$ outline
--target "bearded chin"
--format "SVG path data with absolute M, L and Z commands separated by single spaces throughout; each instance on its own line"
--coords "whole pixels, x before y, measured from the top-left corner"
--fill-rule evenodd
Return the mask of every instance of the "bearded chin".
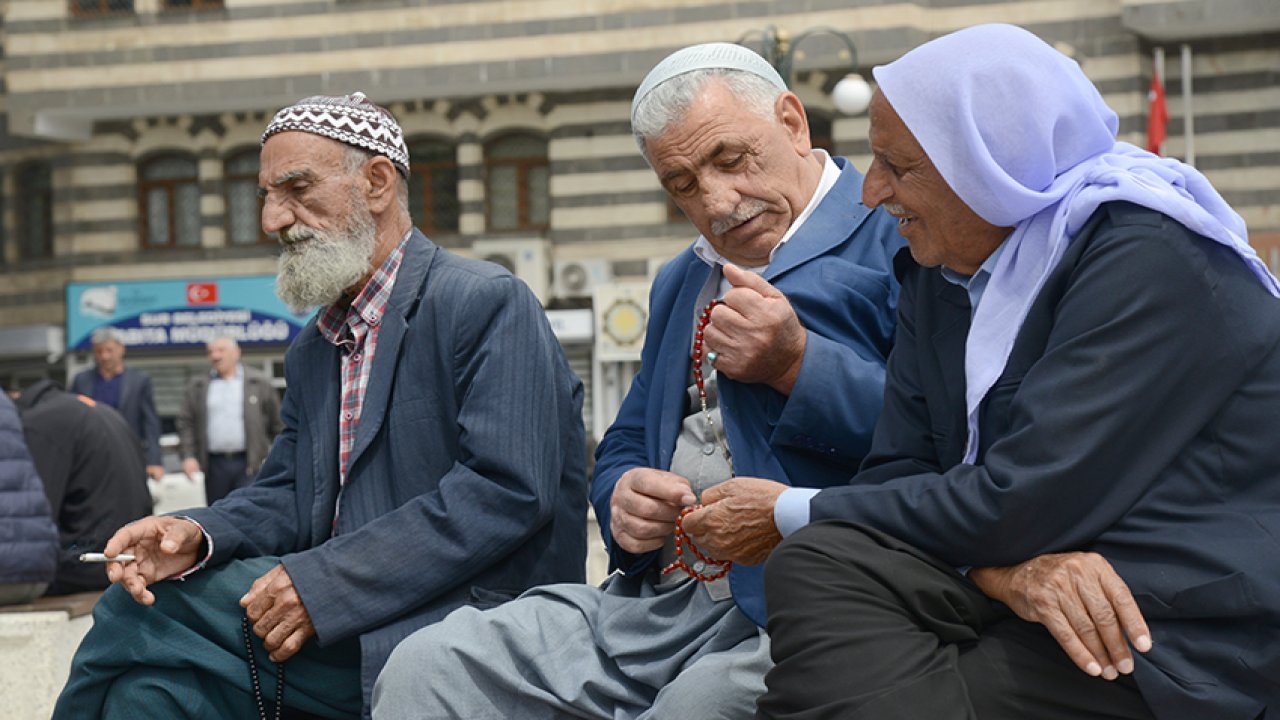
M 313 307 L 333 304 L 358 283 L 368 274 L 376 242 L 376 228 L 371 218 L 356 217 L 347 229 L 332 231 L 296 226 L 287 234 L 298 239 L 287 245 L 279 258 L 276 285 L 277 295 L 296 313 L 301 313 Z

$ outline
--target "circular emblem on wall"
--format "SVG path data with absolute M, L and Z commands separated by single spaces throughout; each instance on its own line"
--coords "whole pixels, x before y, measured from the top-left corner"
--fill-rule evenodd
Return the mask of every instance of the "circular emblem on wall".
M 631 345 L 643 337 L 645 329 L 646 313 L 644 308 L 634 300 L 627 298 L 623 298 L 615 301 L 606 311 L 604 315 L 603 330 L 615 343 L 621 346 Z

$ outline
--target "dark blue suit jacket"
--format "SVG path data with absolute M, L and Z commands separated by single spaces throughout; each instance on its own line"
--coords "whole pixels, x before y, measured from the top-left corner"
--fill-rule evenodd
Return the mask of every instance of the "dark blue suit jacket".
M 310 324 L 298 335 L 286 356 L 287 389 L 282 410 L 285 425 L 255 482 L 208 508 L 184 512 L 202 524 L 215 543 L 211 564 L 242 557 L 280 555 L 316 628 L 321 646 L 359 635 L 366 708 L 374 680 L 396 642 L 464 604 L 492 605 L 539 584 L 584 580 L 586 497 L 584 428 L 581 417 L 582 386 L 571 370 L 536 298 L 523 283 L 496 265 L 449 255 L 416 230 L 408 245 L 379 333 L 376 352 L 341 501 L 337 536 L 330 536 L 338 494 L 338 416 L 340 401 L 340 353 Z
M 718 382 L 723 419 L 736 473 L 814 488 L 845 483 L 867 451 L 882 399 L 885 359 L 892 341 L 897 284 L 892 273 L 892 257 L 903 243 L 891 217 L 880 211 L 870 211 L 859 203 L 862 177 L 845 159 L 835 159 L 842 169 L 841 177 L 806 222 L 778 251 L 763 276 L 789 298 L 807 332 L 807 345 L 799 377 L 789 398 L 764 385 L 740 383 L 721 376 Z M 635 557 L 611 544 L 609 503 L 614 486 L 623 473 L 635 467 L 669 468 L 687 404 L 694 307 L 711 269 L 687 249 L 661 269 L 650 293 L 650 313 L 640 369 L 615 420 L 599 445 L 591 498 L 614 566 L 629 574 L 649 570 L 658 552 Z M 735 566 L 729 576 L 738 607 L 759 625 L 765 623 L 762 566 Z
M 147 465 L 162 465 L 159 440 L 161 425 L 154 403 L 152 381 L 148 373 L 125 366 L 121 379 L 119 413 L 123 416 L 138 438 L 142 446 Z M 97 371 L 94 367 L 76 374 L 71 385 L 70 392 L 93 397 L 94 381 Z
M 1155 212 L 1125 203 L 1102 207 L 1071 244 L 1029 311 L 1005 370 L 980 408 L 980 449 L 976 465 L 960 465 L 966 438 L 963 357 L 971 310 L 964 291 L 904 255 L 898 339 L 889 362 L 886 401 L 870 456 L 850 487 L 822 491 L 811 502 L 812 519 L 843 518 L 881 529 L 955 566 L 1007 566 L 1047 552 L 1082 550 L 1101 553 L 1128 583 L 1151 627 L 1154 648 L 1136 656 L 1135 680 L 1159 720 L 1251 720 L 1280 709 L 1280 459 L 1274 423 L 1280 414 L 1280 306 L 1233 253 Z

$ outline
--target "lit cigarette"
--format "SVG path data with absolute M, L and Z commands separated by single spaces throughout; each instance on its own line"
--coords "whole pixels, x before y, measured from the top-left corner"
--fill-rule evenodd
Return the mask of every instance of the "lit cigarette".
M 84 553 L 79 556 L 79 561 L 83 563 L 93 563 L 124 562 L 133 561 L 137 558 L 131 554 L 120 554 L 115 556 L 109 557 L 101 553 Z

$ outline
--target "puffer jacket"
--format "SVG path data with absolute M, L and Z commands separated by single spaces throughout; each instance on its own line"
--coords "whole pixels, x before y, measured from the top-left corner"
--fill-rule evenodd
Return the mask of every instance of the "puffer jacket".
M 0 584 L 41 583 L 49 582 L 54 578 L 58 554 L 58 536 L 43 486 L 27 448 L 21 423 L 16 408 L 7 395 L 0 393 Z

